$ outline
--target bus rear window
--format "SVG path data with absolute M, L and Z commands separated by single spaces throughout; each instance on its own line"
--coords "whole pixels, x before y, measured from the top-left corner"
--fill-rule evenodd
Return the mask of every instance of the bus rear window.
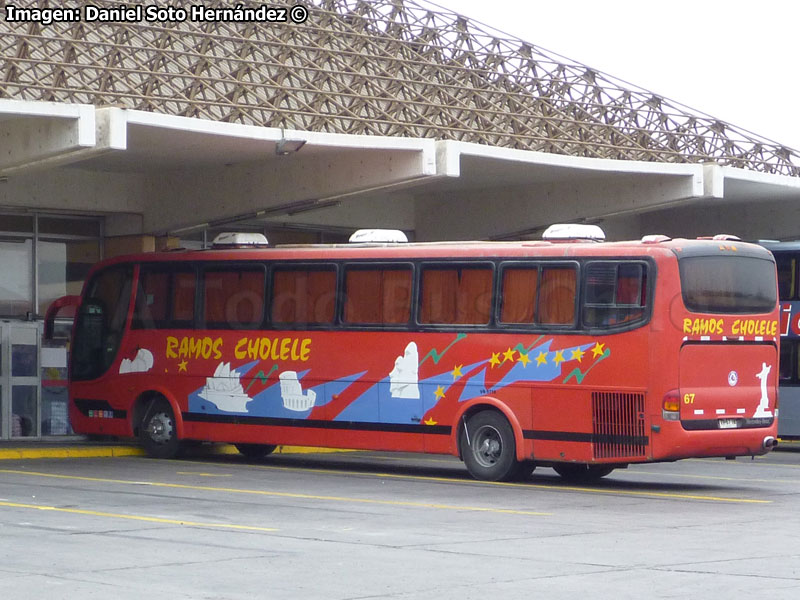
M 777 299 L 777 287 L 775 266 L 773 262 L 764 259 L 737 255 L 738 256 L 693 256 L 680 259 L 680 275 L 683 299 L 688 310 L 695 312 L 718 313 L 765 313 L 774 310 Z

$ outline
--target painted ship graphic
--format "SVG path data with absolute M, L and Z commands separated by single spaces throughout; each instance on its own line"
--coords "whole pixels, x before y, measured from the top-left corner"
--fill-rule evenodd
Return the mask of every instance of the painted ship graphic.
M 252 399 L 244 391 L 240 382 L 240 373 L 230 367 L 230 363 L 220 363 L 217 367 L 213 376 L 207 378 L 205 387 L 199 392 L 198 396 L 214 404 L 219 410 L 227 412 L 246 412 L 246 403 Z

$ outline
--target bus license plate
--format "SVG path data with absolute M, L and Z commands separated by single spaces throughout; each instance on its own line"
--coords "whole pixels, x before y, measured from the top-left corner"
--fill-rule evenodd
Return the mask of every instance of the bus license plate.
M 723 429 L 738 428 L 738 420 L 734 418 L 724 418 L 719 420 L 719 428 Z

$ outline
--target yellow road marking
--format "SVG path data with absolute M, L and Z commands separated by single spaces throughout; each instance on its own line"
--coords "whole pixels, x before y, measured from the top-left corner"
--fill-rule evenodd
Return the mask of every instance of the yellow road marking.
M 800 465 L 796 464 L 789 464 L 769 461 L 770 455 L 756 456 L 755 460 L 760 462 L 760 466 L 766 466 L 780 468 L 800 469 Z M 743 461 L 724 461 L 725 465 L 726 464 L 733 465 L 734 467 L 743 468 L 747 465 L 754 463 L 751 460 Z M 695 462 L 705 462 L 709 463 L 722 464 L 723 461 L 718 459 L 689 459 Z
M 671 492 L 642 491 L 543 484 L 530 482 L 493 482 L 441 477 L 355 471 L 285 467 L 258 465 L 236 465 L 258 468 L 256 469 L 343 475 L 450 483 L 467 483 L 475 485 L 544 489 L 551 491 L 563 491 L 634 497 L 647 497 L 671 499 L 753 504 L 770 504 L 771 500 L 675 493 Z M 430 504 L 409 502 L 373 500 L 333 496 L 319 496 L 300 494 L 201 486 L 194 486 L 182 484 L 117 480 L 0 469 L 0 473 L 10 473 L 48 477 L 124 484 L 149 485 L 153 486 L 262 495 L 333 501 L 365 503 L 454 510 L 548 516 L 552 513 L 507 510 L 492 508 Z M 213 463 L 228 467 L 232 466 L 224 463 Z
M 773 500 L 758 500 L 746 498 L 727 498 L 723 496 L 703 496 L 695 494 L 681 494 L 669 492 L 653 492 L 585 487 L 558 485 L 552 485 L 544 483 L 500 481 L 473 481 L 466 479 L 459 479 L 447 477 L 435 477 L 423 475 L 401 475 L 393 473 L 370 473 L 359 471 L 334 471 L 322 469 L 301 469 L 305 471 L 314 471 L 318 473 L 342 473 L 348 475 L 365 475 L 371 477 L 387 477 L 397 479 L 416 479 L 424 481 L 430 481 L 470 483 L 508 487 L 535 488 L 560 491 L 564 490 L 586 492 L 598 494 L 615 494 L 623 496 L 652 496 L 658 498 L 673 498 L 687 500 L 713 500 L 717 502 L 740 502 L 756 504 L 771 504 Z M 258 466 L 264 469 L 291 469 L 288 467 L 278 467 Z
M 351 471 L 324 469 L 301 468 L 258 465 L 238 465 L 270 470 L 299 471 L 326 474 L 356 475 L 360 476 L 452 483 L 468 483 L 478 485 L 543 489 L 557 491 L 578 491 L 586 493 L 607 494 L 626 496 L 697 500 L 736 503 L 769 504 L 771 500 L 723 497 L 649 491 L 641 491 L 543 484 L 531 482 L 502 482 L 484 481 L 442 477 L 384 473 L 375 473 L 363 471 Z M 223 466 L 231 466 L 224 463 L 213 463 Z
M 189 475 L 205 477 L 232 477 L 232 474 L 216 474 L 200 472 L 184 471 L 177 471 L 177 474 L 182 475 Z
M 784 479 L 778 479 L 774 478 L 768 479 L 764 479 L 741 477 L 730 477 L 707 475 L 699 475 L 676 473 L 653 472 L 634 469 L 627 471 L 620 470 L 618 475 L 645 475 L 663 477 L 709 480 L 728 481 L 758 483 L 800 483 L 800 480 Z
M 380 500 L 339 496 L 318 495 L 260 490 L 229 488 L 158 482 L 149 482 L 54 474 L 39 472 L 0 469 L 0 473 L 4 473 L 61 479 L 130 485 L 142 485 L 162 488 L 181 489 L 255 495 L 273 497 L 355 503 L 449 510 L 535 516 L 551 516 L 552 513 L 481 507 L 442 504 L 392 500 Z
M 268 528 L 230 524 L 197 522 L 136 515 L 113 513 L 80 509 L 65 508 L 43 505 L 28 504 L 0 501 L 0 506 L 59 512 L 92 516 L 123 519 L 166 524 L 203 527 L 268 532 L 274 532 L 279 530 L 273 528 Z

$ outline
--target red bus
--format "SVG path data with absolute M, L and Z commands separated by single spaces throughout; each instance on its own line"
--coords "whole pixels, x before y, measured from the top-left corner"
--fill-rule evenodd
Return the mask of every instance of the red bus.
M 761 455 L 775 446 L 779 336 L 776 270 L 772 255 L 762 247 L 726 239 L 690 240 L 651 236 L 632 242 L 596 242 L 571 231 L 548 241 L 405 243 L 368 242 L 336 245 L 222 247 L 118 257 L 97 264 L 87 279 L 76 315 L 70 359 L 70 416 L 76 433 L 140 438 L 150 456 L 173 457 L 185 439 L 232 443 L 246 456 L 264 456 L 280 444 L 440 453 L 460 456 L 475 479 L 506 480 L 547 465 L 569 480 L 589 480 L 634 463 L 697 457 Z

